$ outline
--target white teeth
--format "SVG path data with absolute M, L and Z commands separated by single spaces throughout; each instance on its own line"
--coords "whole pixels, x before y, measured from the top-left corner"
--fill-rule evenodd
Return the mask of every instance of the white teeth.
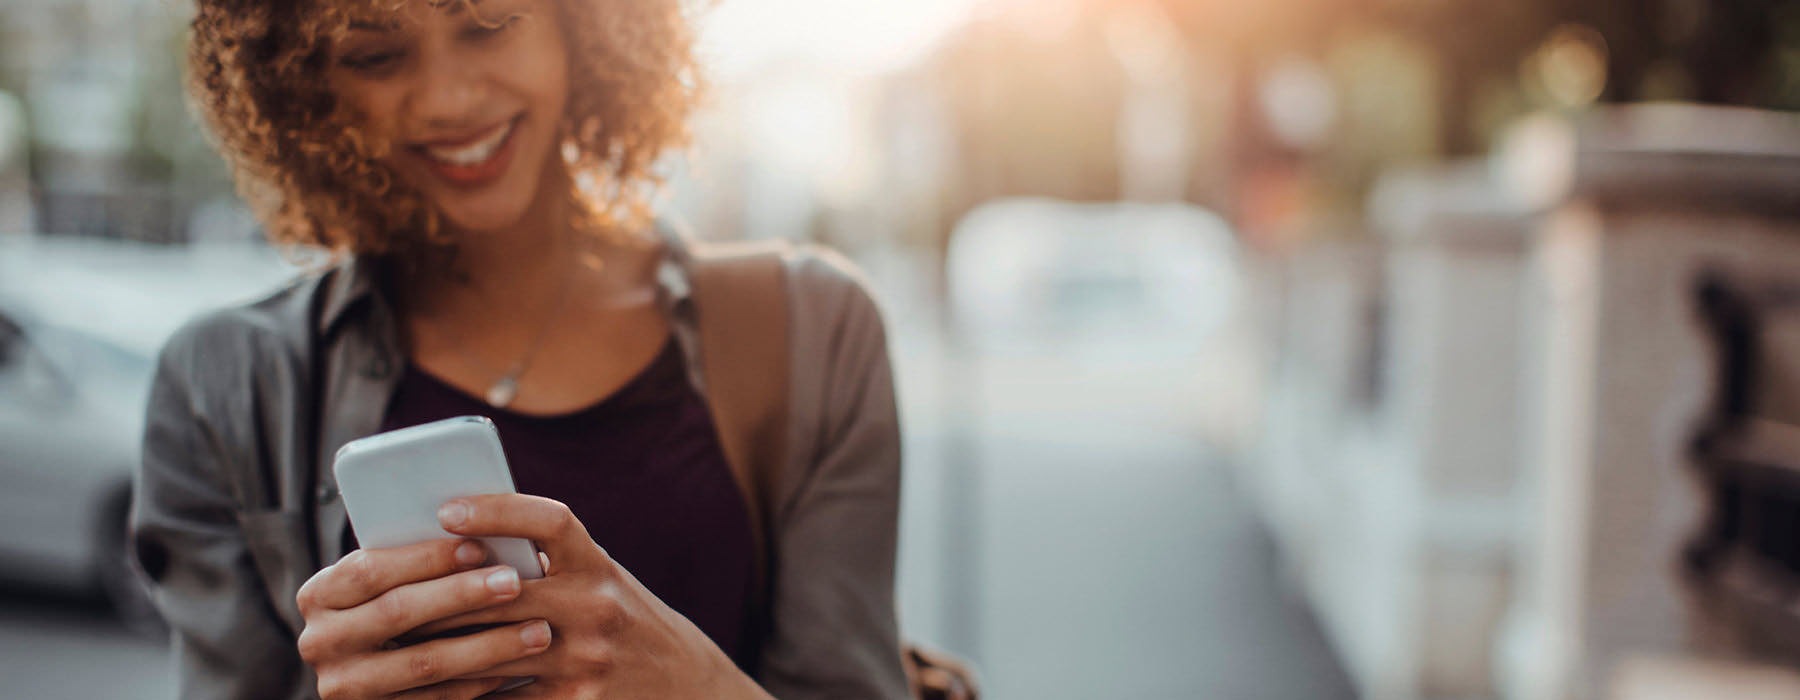
M 469 145 L 457 148 L 428 147 L 423 150 L 434 159 L 458 166 L 471 166 L 484 162 L 494 154 L 512 130 L 514 122 L 510 121 L 493 130 L 490 134 Z

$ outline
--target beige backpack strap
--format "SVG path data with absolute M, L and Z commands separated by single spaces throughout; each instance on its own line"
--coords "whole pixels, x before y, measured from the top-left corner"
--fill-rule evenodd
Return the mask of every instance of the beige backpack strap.
M 699 337 L 701 367 L 710 406 L 722 448 L 750 512 L 756 549 L 758 605 L 767 611 L 767 588 L 770 570 L 769 534 L 772 526 L 774 478 L 782 468 L 787 442 L 789 371 L 789 316 L 785 257 L 789 247 L 784 242 L 750 243 L 689 243 L 692 259 L 690 276 Z
M 700 340 L 701 364 L 710 407 L 724 453 L 750 510 L 757 561 L 755 635 L 758 640 L 771 624 L 769 588 L 772 561 L 769 549 L 776 475 L 780 473 L 787 448 L 790 325 L 785 258 L 790 248 L 783 241 L 747 243 L 689 243 L 694 304 Z M 903 660 L 913 697 L 925 700 L 980 700 L 976 673 L 953 656 L 905 643 Z

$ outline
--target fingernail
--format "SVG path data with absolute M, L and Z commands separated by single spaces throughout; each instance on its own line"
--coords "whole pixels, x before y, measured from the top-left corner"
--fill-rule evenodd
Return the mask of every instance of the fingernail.
M 452 501 L 443 505 L 438 512 L 438 516 L 443 527 L 452 528 L 462 525 L 467 519 L 469 515 L 469 506 L 461 501 Z
M 541 648 L 549 645 L 551 638 L 551 629 L 546 621 L 539 620 L 526 625 L 521 631 L 521 640 L 528 648 Z
M 493 593 L 505 595 L 517 592 L 520 586 L 520 581 L 517 571 L 508 566 L 488 575 L 485 580 L 486 585 Z
M 456 561 L 463 566 L 475 566 L 480 564 L 486 559 L 486 555 L 481 546 L 473 541 L 465 541 L 456 547 L 454 554 Z

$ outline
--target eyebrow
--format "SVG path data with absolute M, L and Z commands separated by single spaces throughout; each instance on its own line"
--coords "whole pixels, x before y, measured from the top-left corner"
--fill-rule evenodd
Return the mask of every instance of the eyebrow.
M 478 9 L 484 0 L 429 0 L 430 4 L 435 8 L 443 8 L 449 17 L 454 17 L 467 10 L 472 6 Z

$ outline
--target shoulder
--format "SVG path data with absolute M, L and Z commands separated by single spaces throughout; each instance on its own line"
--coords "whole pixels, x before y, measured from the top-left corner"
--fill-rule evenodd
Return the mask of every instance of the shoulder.
M 834 331 L 830 335 L 842 338 L 847 333 L 884 335 L 883 316 L 880 303 L 865 272 L 840 253 L 822 246 L 802 245 L 793 248 L 786 256 L 791 305 L 795 311 L 794 316 L 799 323 L 823 322 Z
M 282 286 L 254 300 L 205 312 L 185 322 L 164 342 L 158 358 L 158 373 L 166 379 L 176 379 L 201 387 L 221 381 L 235 382 L 268 369 L 271 362 L 302 359 L 311 338 L 318 297 L 335 270 L 327 270 L 299 275 Z

